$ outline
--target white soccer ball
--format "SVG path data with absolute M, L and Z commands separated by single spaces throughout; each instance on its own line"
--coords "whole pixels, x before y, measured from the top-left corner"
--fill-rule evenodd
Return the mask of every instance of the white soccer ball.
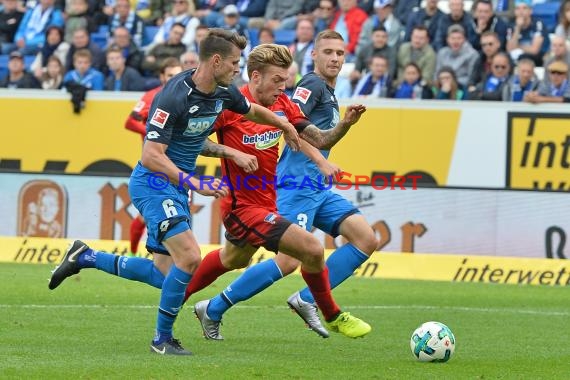
M 453 332 L 444 324 L 439 322 L 431 321 L 424 323 L 414 331 L 411 337 L 410 344 L 411 351 L 415 358 L 423 362 L 445 362 L 449 360 L 453 354 L 455 349 L 455 338 Z

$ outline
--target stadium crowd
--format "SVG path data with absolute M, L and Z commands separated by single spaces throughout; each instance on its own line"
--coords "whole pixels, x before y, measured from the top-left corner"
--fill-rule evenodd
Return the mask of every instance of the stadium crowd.
M 568 82 L 570 26 L 570 0 L 560 2 L 556 23 L 549 25 L 541 18 L 533 17 L 533 0 L 475 0 L 470 7 L 461 0 L 445 0 L 447 7 L 441 7 L 442 0 L 257 0 L 0 0 L 0 88 L 70 89 L 79 87 L 85 90 L 124 91 L 145 91 L 160 85 L 158 75 L 163 61 L 170 57 L 179 58 L 186 69 L 196 67 L 198 62 L 197 47 L 210 27 L 219 27 L 235 31 L 247 38 L 249 43 L 243 54 L 243 67 L 250 49 L 261 43 L 277 43 L 289 46 L 294 58 L 288 92 L 298 79 L 313 69 L 311 54 L 316 34 L 325 29 L 337 30 L 346 40 L 346 65 L 349 69 L 337 82 L 336 95 L 340 98 L 378 97 L 383 98 L 562 102 L 570 101 L 570 86 Z M 247 73 L 244 69 L 236 84 L 248 82 Z

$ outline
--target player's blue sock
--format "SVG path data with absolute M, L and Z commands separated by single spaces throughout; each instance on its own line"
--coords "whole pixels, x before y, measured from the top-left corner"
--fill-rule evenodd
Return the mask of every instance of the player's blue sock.
M 369 258 L 369 256 L 365 254 L 351 243 L 347 243 L 333 252 L 326 261 L 326 264 L 329 270 L 329 279 L 332 290 L 334 288 L 352 275 L 357 268 Z M 300 291 L 300 297 L 303 301 L 313 303 L 315 302 L 312 294 L 307 287 Z
M 170 270 L 163 283 L 157 319 L 157 334 L 154 343 L 159 344 L 167 340 L 172 337 L 172 326 L 182 305 L 186 288 L 191 279 L 192 275 L 183 271 L 174 265 L 173 265 Z
M 208 305 L 207 312 L 209 318 L 215 321 L 220 321 L 224 313 L 231 307 L 237 303 L 250 298 L 268 287 L 276 281 L 282 278 L 283 276 L 279 268 L 273 259 L 269 259 L 255 265 L 251 266 L 240 276 L 226 288 L 223 292 L 212 299 Z
M 99 252 L 94 250 L 90 248 L 88 248 L 88 249 L 80 254 L 77 258 L 77 263 L 78 265 L 81 269 L 86 268 L 95 268 L 96 259 Z
M 161 289 L 164 280 L 164 276 L 155 265 L 153 261 L 145 258 L 121 256 L 98 251 L 96 255 L 95 267 L 98 269 L 116 276 L 145 283 L 157 288 Z

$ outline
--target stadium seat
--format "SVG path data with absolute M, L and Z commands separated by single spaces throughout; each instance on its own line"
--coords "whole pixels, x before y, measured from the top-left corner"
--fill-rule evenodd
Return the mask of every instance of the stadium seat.
M 92 42 L 96 44 L 103 50 L 105 50 L 108 42 L 108 38 L 109 38 L 107 33 L 102 33 L 99 31 L 90 34 L 90 38 Z
M 9 55 L 0 55 L 0 78 L 4 78 L 8 73 L 8 67 Z
M 294 30 L 278 29 L 274 31 L 275 39 L 275 43 L 288 46 L 294 42 L 295 38 L 296 31 Z
M 250 45 L 252 48 L 258 45 L 259 43 L 259 29 L 255 28 L 251 28 L 253 29 L 248 29 L 248 37 L 250 44 Z
M 549 2 L 546 2 L 533 5 L 533 17 L 540 20 L 544 23 L 547 28 L 547 32 L 553 32 L 555 28 L 558 23 L 558 12 L 560 5 L 560 1 L 553 1 Z
M 149 45 L 153 40 L 155 36 L 159 29 L 159 27 L 157 26 L 145 26 L 143 34 L 143 38 L 142 45 L 143 47 Z

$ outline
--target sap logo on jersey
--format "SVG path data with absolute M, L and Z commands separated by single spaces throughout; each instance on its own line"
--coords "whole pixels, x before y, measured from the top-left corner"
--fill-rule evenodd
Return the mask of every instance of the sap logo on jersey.
M 249 135 L 244 135 L 242 140 L 243 144 L 250 145 L 256 144 L 254 145 L 258 150 L 262 150 L 267 149 L 277 144 L 281 135 L 281 131 L 267 131 L 261 134 Z
M 195 118 L 191 118 L 188 120 L 188 124 L 186 129 L 183 134 L 187 136 L 200 134 L 207 130 L 212 126 L 216 119 L 216 116 L 210 116 L 212 117 Z

